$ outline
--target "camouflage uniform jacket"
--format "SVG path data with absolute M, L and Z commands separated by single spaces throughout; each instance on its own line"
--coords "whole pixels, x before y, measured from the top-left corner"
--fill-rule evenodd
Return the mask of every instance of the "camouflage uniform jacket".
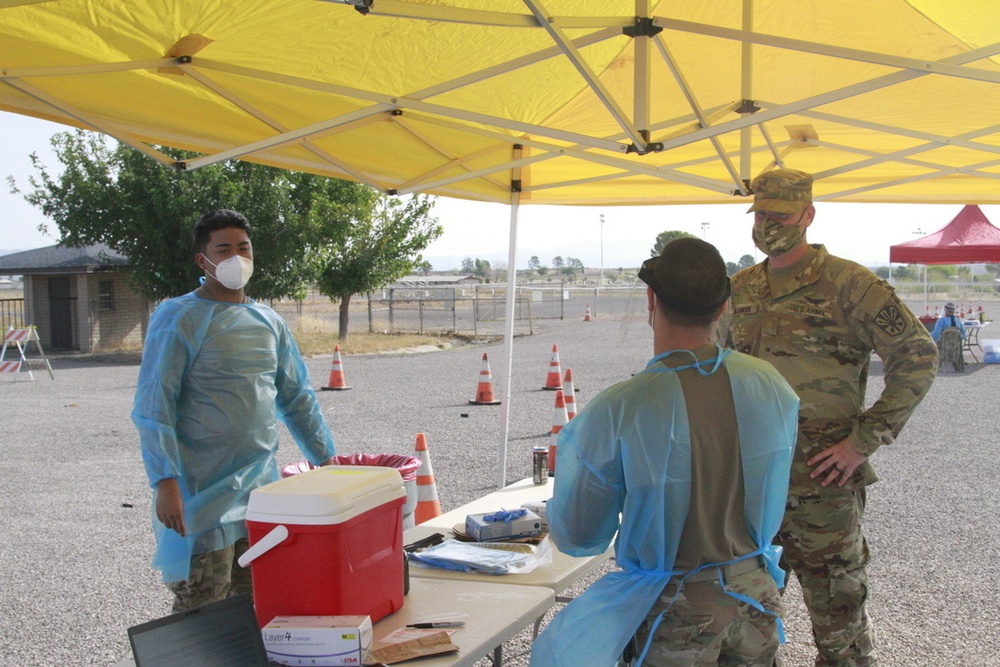
M 790 481 L 789 495 L 809 495 L 862 487 L 878 480 L 870 461 L 861 464 L 845 487 L 821 487 L 818 480 L 809 479 L 810 467 L 805 464 L 810 457 L 849 436 L 856 450 L 868 457 L 881 445 L 892 443 L 933 382 L 937 367 L 937 349 L 924 326 L 897 297 L 893 289 L 867 269 L 855 263 L 830 255 L 822 245 L 816 245 L 813 259 L 787 282 L 782 292 L 771 294 L 765 261 L 741 271 L 732 278 L 733 292 L 728 339 L 733 348 L 773 363 L 800 397 L 799 432 Z M 885 388 L 876 402 L 867 409 L 863 406 L 872 350 L 883 360 Z

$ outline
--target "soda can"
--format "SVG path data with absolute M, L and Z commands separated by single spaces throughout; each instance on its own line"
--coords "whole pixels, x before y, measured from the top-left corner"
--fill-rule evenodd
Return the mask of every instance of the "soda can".
M 533 480 L 534 484 L 541 485 L 547 484 L 548 478 L 548 451 L 546 447 L 533 447 L 532 460 Z

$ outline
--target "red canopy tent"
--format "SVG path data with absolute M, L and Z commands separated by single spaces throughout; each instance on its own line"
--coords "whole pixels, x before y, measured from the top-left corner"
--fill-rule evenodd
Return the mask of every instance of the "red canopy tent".
M 890 246 L 890 263 L 941 264 L 1000 263 L 1000 229 L 992 225 L 977 205 L 966 205 L 957 216 L 942 229 L 930 235 L 904 243 Z

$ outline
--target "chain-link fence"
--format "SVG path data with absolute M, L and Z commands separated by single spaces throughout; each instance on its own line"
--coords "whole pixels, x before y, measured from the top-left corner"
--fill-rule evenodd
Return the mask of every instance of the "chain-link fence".
M 351 332 L 444 333 L 482 337 L 503 336 L 507 285 L 488 284 L 479 286 L 449 287 L 389 288 L 373 294 L 355 296 L 351 302 L 348 327 Z M 646 317 L 645 284 L 639 283 L 630 287 L 604 287 L 561 285 L 525 285 L 517 287 L 514 314 L 514 334 L 531 336 L 537 323 L 544 321 L 583 319 L 589 307 L 592 317 Z M 286 319 L 294 331 L 337 332 L 339 325 L 339 304 L 318 293 L 311 293 L 301 301 L 286 301 L 272 304 Z M 958 288 L 947 292 L 939 285 L 937 290 L 929 290 L 926 304 L 922 290 L 900 290 L 901 299 L 918 315 L 933 314 L 945 301 L 954 301 L 970 312 L 986 309 L 991 317 L 1000 310 L 997 295 L 988 290 L 981 292 Z
M 353 332 L 448 333 L 484 337 L 503 335 L 507 290 L 506 285 L 479 285 L 463 287 L 388 288 L 378 293 L 354 297 L 350 303 L 349 330 Z M 589 307 L 592 317 L 625 315 L 638 313 L 645 318 L 645 286 L 596 288 L 559 285 L 517 286 L 514 310 L 515 334 L 533 334 L 535 322 L 546 320 L 583 319 Z M 310 293 L 305 299 L 271 304 L 286 318 L 293 330 L 336 331 L 339 325 L 339 306 L 318 293 Z

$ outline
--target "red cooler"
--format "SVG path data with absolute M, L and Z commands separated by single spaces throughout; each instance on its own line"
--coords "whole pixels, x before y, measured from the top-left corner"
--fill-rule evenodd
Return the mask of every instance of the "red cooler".
M 373 623 L 402 607 L 404 594 L 402 516 L 406 493 L 400 473 L 393 468 L 361 466 L 325 466 L 266 485 L 251 492 L 246 518 L 251 548 L 240 559 L 241 566 L 251 565 L 255 610 L 261 627 L 279 615 L 369 615 Z

